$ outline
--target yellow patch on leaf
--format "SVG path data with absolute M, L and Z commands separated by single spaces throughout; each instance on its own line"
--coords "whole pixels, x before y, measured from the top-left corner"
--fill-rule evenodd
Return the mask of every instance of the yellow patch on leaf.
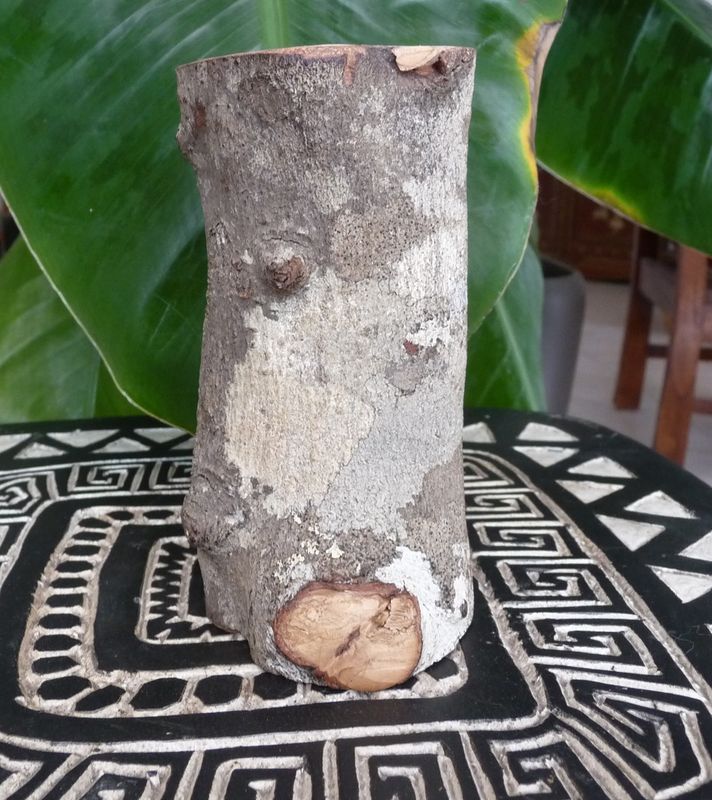
M 543 24 L 543 20 L 538 20 L 526 30 L 517 42 L 515 48 L 517 65 L 521 71 L 525 81 L 527 90 L 527 106 L 525 114 L 520 123 L 518 132 L 523 154 L 530 172 L 532 180 L 536 186 L 538 181 L 536 161 L 532 139 L 532 128 L 533 116 L 531 68 L 536 54 L 540 31 Z
M 522 71 L 526 71 L 531 65 L 535 56 L 541 28 L 544 23 L 542 18 L 531 25 L 524 33 L 517 42 L 516 47 L 516 56 L 518 65 Z
M 645 225 L 645 221 L 643 213 L 636 207 L 622 197 L 614 190 L 608 187 L 593 187 L 580 182 L 576 180 L 576 189 L 586 194 L 607 206 L 616 210 L 634 222 Z

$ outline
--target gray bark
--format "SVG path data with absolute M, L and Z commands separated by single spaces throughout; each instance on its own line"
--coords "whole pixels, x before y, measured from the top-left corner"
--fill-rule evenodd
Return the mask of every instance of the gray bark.
M 198 548 L 209 614 L 220 626 L 242 632 L 258 665 L 291 678 L 373 689 L 368 680 L 348 684 L 318 664 L 287 658 L 295 649 L 274 641 L 281 614 L 313 586 L 380 583 L 372 609 L 398 590 L 414 599 L 410 642 L 418 651 L 399 681 L 448 654 L 471 623 L 473 601 L 465 523 L 461 451 L 462 404 L 466 353 L 466 159 L 475 52 L 462 48 L 394 48 L 338 45 L 236 55 L 197 62 L 178 69 L 181 121 L 178 142 L 196 170 L 205 215 L 209 269 L 194 474 L 183 512 L 187 532 Z M 344 654 L 361 629 L 336 648 Z

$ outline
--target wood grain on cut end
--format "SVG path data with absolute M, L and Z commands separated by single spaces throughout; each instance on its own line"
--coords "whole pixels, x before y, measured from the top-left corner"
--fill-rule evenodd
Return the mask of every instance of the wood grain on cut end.
M 399 684 L 411 676 L 420 659 L 422 643 L 418 602 L 412 595 L 392 585 L 375 582 L 362 584 L 339 584 L 314 582 L 309 584 L 278 612 L 273 624 L 276 643 L 282 653 L 294 663 L 313 670 L 315 676 L 332 687 L 365 691 L 377 691 Z

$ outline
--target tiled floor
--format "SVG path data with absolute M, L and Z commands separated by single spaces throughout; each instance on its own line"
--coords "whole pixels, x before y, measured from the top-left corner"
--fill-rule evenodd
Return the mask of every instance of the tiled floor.
M 650 446 L 652 441 L 664 372 L 664 361 L 657 359 L 649 360 L 642 402 L 639 410 L 623 411 L 615 408 L 612 401 L 626 315 L 628 291 L 627 285 L 596 282 L 587 282 L 586 315 L 569 414 L 602 424 Z M 712 485 L 712 415 L 694 415 L 687 453 L 686 468 Z M 706 362 L 699 367 L 697 383 L 697 395 L 712 397 L 712 363 Z M 666 335 L 661 319 L 655 318 L 656 335 L 663 341 Z

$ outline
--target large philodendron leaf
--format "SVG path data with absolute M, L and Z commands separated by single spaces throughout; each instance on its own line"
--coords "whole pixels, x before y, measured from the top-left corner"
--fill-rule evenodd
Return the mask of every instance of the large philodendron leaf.
M 477 335 L 471 338 L 468 356 L 471 366 L 467 375 L 466 396 L 476 396 L 480 406 L 497 407 L 502 406 L 502 398 L 506 398 L 508 405 L 520 408 L 545 409 L 544 387 L 541 378 L 541 341 L 542 309 L 544 285 L 541 264 L 533 248 L 528 246 L 519 270 L 479 329 Z M 525 337 L 519 335 L 522 327 L 530 333 Z
M 200 57 L 268 46 L 330 42 L 458 44 L 479 47 L 471 146 L 470 181 L 471 331 L 478 326 L 512 276 L 524 251 L 536 194 L 536 176 L 529 138 L 532 113 L 530 75 L 540 33 L 561 15 L 566 0 L 248 0 L 173 0 L 103 0 L 98 6 L 79 0 L 6 0 L 0 6 L 0 186 L 42 267 L 106 360 L 122 389 L 144 410 L 186 428 L 193 428 L 205 286 L 205 253 L 200 206 L 192 172 L 180 156 L 174 140 L 178 122 L 174 67 Z M 515 336 L 529 335 L 516 320 Z
M 131 415 L 139 412 L 119 392 L 93 346 L 67 310 L 38 267 L 25 243 L 19 239 L 0 261 L 0 405 L 0 422 Z
M 547 167 L 584 192 L 616 208 L 639 223 L 703 251 L 712 252 L 712 46 L 712 5 L 705 0 L 571 0 L 566 19 L 553 47 L 544 74 L 539 113 L 537 142 L 539 157 Z

